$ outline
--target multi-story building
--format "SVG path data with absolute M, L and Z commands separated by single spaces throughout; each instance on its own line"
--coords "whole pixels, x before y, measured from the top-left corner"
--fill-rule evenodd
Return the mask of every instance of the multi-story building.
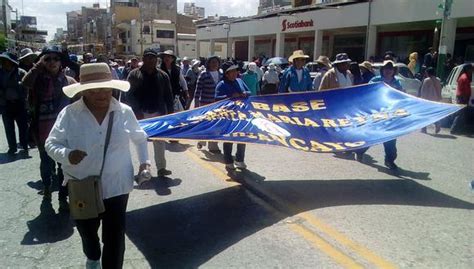
M 292 6 L 292 2 L 294 2 L 294 0 L 259 0 L 258 14 L 262 14 L 274 11 L 279 10 L 290 7 Z
M 46 37 L 48 34 L 48 32 L 44 30 L 39 30 L 37 27 L 37 18 L 33 16 L 21 16 L 19 21 L 16 22 L 15 33 L 16 44 L 20 46 L 26 46 L 34 48 L 42 48 L 46 43 Z
M 439 6 L 439 1 L 410 1 L 376 0 L 367 1 L 341 0 L 321 1 L 298 6 L 284 12 L 275 12 L 237 19 L 202 23 L 197 25 L 197 49 L 199 57 L 215 54 L 217 46 L 228 44 L 229 50 L 228 55 L 244 60 L 260 56 L 270 57 L 275 56 L 288 57 L 295 49 L 302 49 L 315 60 L 320 55 L 327 55 L 332 59 L 337 53 L 344 52 L 348 53 L 352 60 L 361 61 L 372 56 L 377 57 L 390 50 L 396 54 L 401 61 L 405 60 L 411 52 L 426 53 L 429 47 L 438 48 L 440 37 L 445 41 L 439 52 L 449 53 L 455 57 L 463 57 L 467 60 L 474 61 L 474 17 L 472 0 L 453 0 L 449 17 L 444 20 L 444 33 L 440 35 L 443 12 Z
M 85 50 L 95 52 L 105 52 L 107 47 L 103 46 L 108 43 L 107 35 L 108 31 L 108 23 L 109 21 L 106 7 L 101 9 L 99 4 L 93 4 L 93 8 L 87 7 L 82 7 L 81 11 L 82 19 L 82 34 L 83 32 L 82 41 L 86 46 Z
M 83 35 L 83 31 L 82 16 L 80 9 L 79 11 L 74 11 L 68 12 L 66 13 L 67 21 L 67 40 L 69 44 L 79 44 L 81 40 Z
M 192 17 L 196 19 L 200 19 L 205 17 L 205 8 L 203 7 L 196 6 L 195 3 L 184 3 L 184 8 L 183 12 L 185 16 L 186 15 Z

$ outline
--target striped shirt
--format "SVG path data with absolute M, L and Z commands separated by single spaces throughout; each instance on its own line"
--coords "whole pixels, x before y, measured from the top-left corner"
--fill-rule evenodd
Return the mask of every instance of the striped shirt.
M 209 104 L 215 102 L 215 89 L 217 84 L 214 80 L 210 72 L 206 70 L 206 72 L 201 73 L 197 81 L 197 83 L 195 95 L 195 106 L 197 107 Z M 219 75 L 220 79 L 222 78 L 222 74 L 220 72 Z

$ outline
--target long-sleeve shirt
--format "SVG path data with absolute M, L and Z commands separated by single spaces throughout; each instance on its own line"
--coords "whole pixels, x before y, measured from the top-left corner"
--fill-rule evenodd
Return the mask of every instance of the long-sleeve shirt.
M 290 92 L 294 92 L 311 91 L 313 86 L 312 87 L 313 82 L 310 76 L 309 70 L 305 68 L 299 69 L 302 71 L 298 71 L 293 65 L 285 70 L 282 76 L 281 82 L 279 86 L 279 93 Z M 302 72 L 300 80 L 298 72 Z
M 251 93 L 251 95 L 257 95 L 258 89 L 258 82 L 259 82 L 258 78 L 258 74 L 254 72 L 248 71 L 243 74 L 242 79 L 246 85 L 249 89 Z
M 140 163 L 149 163 L 147 147 L 147 136 L 138 123 L 131 108 L 112 98 L 107 115 L 100 125 L 81 98 L 81 99 L 63 109 L 60 113 L 46 141 L 45 148 L 50 156 L 56 161 L 62 164 L 65 179 L 83 179 L 89 176 L 99 176 L 103 160 L 104 147 L 110 112 L 114 111 L 113 125 L 105 159 L 104 167 L 101 179 L 103 194 L 105 199 L 128 193 L 133 189 L 133 178 L 134 174 L 130 150 L 130 140 L 134 143 L 136 147 Z M 79 164 L 74 165 L 69 162 L 69 153 L 74 150 L 86 151 L 87 155 Z
M 233 81 L 225 80 L 220 81 L 216 87 L 215 99 L 217 100 L 221 100 L 227 98 L 232 97 L 233 94 L 237 93 L 242 94 L 240 93 L 245 93 L 250 96 L 250 91 L 246 85 L 241 79 L 237 78 L 237 79 Z
M 174 99 L 169 78 L 165 72 L 158 69 L 155 70 L 150 74 L 143 70 L 143 68 L 138 68 L 131 71 L 128 76 L 128 80 L 130 83 L 130 90 L 128 93 L 128 99 L 131 106 L 136 113 L 155 113 L 157 112 L 162 115 L 168 114 L 174 112 Z
M 420 97 L 427 100 L 435 101 L 439 101 L 442 99 L 441 92 L 442 87 L 439 78 L 433 76 L 424 79 L 420 90 Z
M 197 80 L 197 83 L 195 95 L 195 106 L 197 107 L 209 104 L 215 102 L 215 91 L 218 81 L 216 82 L 212 76 L 210 71 L 206 71 L 201 73 Z M 222 75 L 219 71 L 219 80 L 221 79 Z

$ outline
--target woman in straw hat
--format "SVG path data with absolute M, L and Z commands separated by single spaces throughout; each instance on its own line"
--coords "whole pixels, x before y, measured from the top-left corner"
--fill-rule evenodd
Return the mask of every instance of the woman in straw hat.
M 150 168 L 147 147 L 147 135 L 140 127 L 131 108 L 112 97 L 112 88 L 125 92 L 129 90 L 130 85 L 127 81 L 113 80 L 109 66 L 104 63 L 83 64 L 80 69 L 80 83 L 73 84 L 62 88 L 67 97 L 82 96 L 79 100 L 69 105 L 61 111 L 46 141 L 46 150 L 53 159 L 63 164 L 63 168 L 66 180 L 77 179 L 82 179 L 95 175 L 101 175 L 101 186 L 105 211 L 96 218 L 76 220 L 76 226 L 82 239 L 83 251 L 87 258 L 86 268 L 100 268 L 100 260 L 102 251 L 102 268 L 122 268 L 125 248 L 125 214 L 129 193 L 133 188 L 133 169 L 129 145 L 131 141 L 136 145 L 140 163 L 139 172 Z M 97 233 L 102 219 L 102 234 L 103 250 L 101 251 L 99 238 Z M 105 142 L 110 119 L 112 124 L 109 143 Z
M 309 71 L 304 67 L 306 60 L 310 57 L 304 54 L 303 50 L 295 50 L 288 60 L 292 65 L 284 71 L 281 82 L 279 88 L 279 93 L 290 92 L 294 92 L 311 91 L 313 86 Z

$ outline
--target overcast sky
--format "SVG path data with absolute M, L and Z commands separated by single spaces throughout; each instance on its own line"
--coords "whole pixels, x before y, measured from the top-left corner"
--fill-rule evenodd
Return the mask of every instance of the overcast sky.
M 18 9 L 18 15 L 32 16 L 36 16 L 39 30 L 48 30 L 48 40 L 52 39 L 57 29 L 62 27 L 66 31 L 66 12 L 76 10 L 80 10 L 82 6 L 91 7 L 93 3 L 99 3 L 101 7 L 109 6 L 109 0 L 9 0 L 9 4 L 14 8 Z M 183 12 L 184 2 L 194 2 L 198 6 L 205 7 L 206 16 L 218 14 L 224 16 L 243 16 L 256 15 L 259 0 L 178 0 L 178 12 Z M 15 19 L 15 13 L 12 13 L 12 18 Z

